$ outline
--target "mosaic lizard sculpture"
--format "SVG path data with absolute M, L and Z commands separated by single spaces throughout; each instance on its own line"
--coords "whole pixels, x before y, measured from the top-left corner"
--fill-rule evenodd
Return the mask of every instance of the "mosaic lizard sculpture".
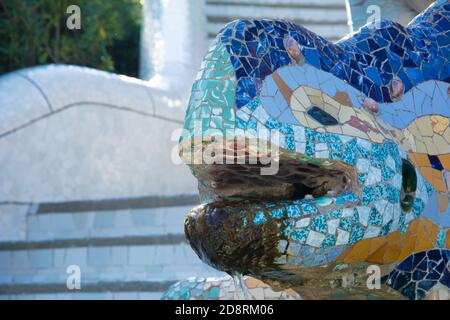
M 180 144 L 180 154 L 198 179 L 202 205 L 190 211 L 185 223 L 185 233 L 192 247 L 203 261 L 222 271 L 251 276 L 246 280 L 251 292 L 260 289 L 257 298 L 295 298 L 298 293 L 304 298 L 356 298 L 365 297 L 421 299 L 448 292 L 450 287 L 450 211 L 449 206 L 450 162 L 450 1 L 439 0 L 404 27 L 396 22 L 382 21 L 379 26 L 369 25 L 333 44 L 301 26 L 282 20 L 240 20 L 229 23 L 222 29 L 209 49 L 193 87 Z M 184 299 L 233 298 L 233 284 L 229 279 L 193 279 L 174 284 L 162 299 Z M 261 168 L 267 168 L 259 152 L 261 142 L 267 142 L 278 168 L 275 174 L 261 174 Z M 379 266 L 382 277 L 381 291 L 366 288 L 366 268 L 371 265 Z M 257 134 L 266 130 L 278 133 L 279 142 Z M 228 155 L 227 162 L 220 163 Z

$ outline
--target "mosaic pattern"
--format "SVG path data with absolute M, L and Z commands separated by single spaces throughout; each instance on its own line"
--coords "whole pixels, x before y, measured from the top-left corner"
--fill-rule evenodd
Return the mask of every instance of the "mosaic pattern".
M 428 80 L 450 81 L 450 70 L 448 63 L 448 4 L 443 1 L 438 1 L 434 8 L 417 17 L 405 28 L 399 24 L 389 21 L 381 21 L 379 28 L 365 27 L 353 35 L 334 44 L 302 27 L 286 21 L 261 20 L 257 21 L 241 20 L 228 24 L 221 32 L 218 37 L 230 53 L 237 80 L 236 99 L 236 107 L 240 108 L 257 96 L 258 79 L 263 79 L 281 67 L 291 64 L 292 60 L 286 45 L 287 39 L 293 39 L 291 47 L 298 45 L 300 53 L 293 57 L 296 63 L 301 61 L 297 56 L 301 56 L 307 64 L 329 73 L 346 82 L 367 96 L 378 102 L 391 102 L 399 99 L 391 83 L 395 76 L 401 81 L 406 92 L 418 84 Z
M 193 248 L 207 263 L 227 272 L 239 271 L 257 277 L 267 271 L 276 272 L 278 278 L 286 270 L 298 270 L 342 262 L 350 263 L 369 262 L 385 265 L 400 263 L 391 275 L 392 280 L 399 271 L 413 273 L 418 264 L 410 265 L 406 262 L 420 252 L 435 257 L 437 251 L 443 257 L 448 251 L 436 248 L 450 248 L 450 211 L 449 206 L 450 166 L 450 1 L 440 0 L 417 17 L 406 27 L 384 20 L 379 28 L 369 25 L 333 44 L 302 27 L 286 21 L 258 20 L 237 20 L 225 26 L 210 47 L 193 88 L 186 116 L 185 129 L 180 140 L 180 151 L 204 149 L 206 144 L 195 145 L 194 140 L 207 141 L 211 136 L 224 138 L 226 130 L 232 130 L 234 138 L 260 139 L 258 133 L 265 130 L 281 132 L 279 144 L 281 158 L 296 162 L 301 168 L 313 166 L 326 177 L 336 168 L 342 168 L 341 174 L 349 177 L 342 190 L 334 185 L 327 193 L 315 198 L 265 200 L 232 202 L 218 202 L 217 188 L 211 179 L 198 178 L 205 204 L 193 210 L 186 220 L 186 232 Z M 433 272 L 427 269 L 413 291 L 407 282 L 394 281 L 393 287 L 409 298 L 424 298 L 426 291 L 420 281 Z M 261 239 L 265 251 L 258 257 L 242 259 L 242 249 L 250 245 L 247 239 Z M 201 178 L 205 167 L 190 164 L 193 174 Z
M 184 281 L 178 282 L 171 286 L 169 290 L 161 296 L 161 300 L 190 300 L 240 300 L 245 299 L 268 300 L 301 300 L 300 296 L 293 290 L 278 291 L 274 291 L 266 284 L 253 278 L 247 277 L 243 277 L 245 292 L 237 290 L 235 283 L 231 277 L 225 278 L 189 278 Z
M 430 250 L 428 251 L 415 253 L 410 256 L 404 261 L 399 264 L 389 276 L 387 283 L 393 288 L 397 289 L 403 294 L 411 299 L 421 299 L 425 298 L 429 290 L 431 289 L 439 283 L 446 287 L 450 287 L 450 250 Z

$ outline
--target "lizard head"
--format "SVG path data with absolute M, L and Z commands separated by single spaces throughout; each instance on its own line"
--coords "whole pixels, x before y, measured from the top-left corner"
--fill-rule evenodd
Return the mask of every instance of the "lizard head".
M 433 190 L 407 157 L 412 148 L 402 126 L 391 114 L 396 102 L 406 98 L 412 88 L 427 77 L 425 73 L 418 79 L 404 78 L 406 62 L 395 70 L 395 64 L 388 62 L 387 51 L 403 36 L 403 45 L 413 51 L 420 51 L 420 41 L 408 34 L 408 30 L 393 22 L 383 21 L 379 29 L 368 27 L 334 45 L 303 27 L 284 21 L 262 20 L 237 20 L 225 26 L 211 45 L 192 88 L 184 129 L 179 145 L 180 154 L 198 180 L 202 205 L 192 209 L 185 220 L 185 233 L 192 247 L 203 261 L 222 271 L 251 275 L 265 280 L 294 282 L 303 277 L 307 268 L 331 264 L 348 247 L 364 239 L 385 236 L 392 232 L 405 229 L 409 222 L 421 214 Z

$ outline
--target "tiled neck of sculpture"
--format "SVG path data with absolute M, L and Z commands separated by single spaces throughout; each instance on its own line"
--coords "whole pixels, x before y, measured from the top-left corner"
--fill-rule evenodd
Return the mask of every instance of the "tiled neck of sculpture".
M 387 285 L 410 299 L 420 299 L 432 295 L 435 288 L 449 288 L 450 228 L 449 196 L 450 174 L 450 1 L 437 1 L 405 27 L 393 22 L 383 21 L 379 26 L 368 25 L 334 44 L 302 27 L 286 21 L 258 20 L 238 20 L 225 26 L 209 49 L 193 87 L 180 146 L 180 153 L 198 179 L 203 205 L 193 209 L 186 219 L 185 230 L 188 240 L 201 259 L 218 269 L 232 274 L 241 273 L 261 280 L 277 289 L 293 288 L 304 297 L 323 297 L 323 292 L 340 297 L 349 286 L 367 296 L 389 297 Z M 165 298 L 186 298 L 196 290 L 195 298 L 213 297 L 209 290 L 216 288 L 217 297 L 226 297 L 227 288 L 219 280 L 214 286 L 206 280 L 192 280 L 174 287 L 165 294 Z M 365 281 L 349 281 L 344 272 L 364 277 L 367 265 L 378 265 L 384 275 L 382 289 L 368 293 Z M 273 164 L 263 161 L 263 146 L 270 148 L 270 160 L 276 163 L 278 170 L 272 174 L 260 174 Z

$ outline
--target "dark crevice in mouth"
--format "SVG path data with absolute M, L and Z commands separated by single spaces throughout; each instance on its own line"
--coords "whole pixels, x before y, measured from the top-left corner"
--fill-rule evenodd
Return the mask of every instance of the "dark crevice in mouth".
M 296 183 L 292 184 L 292 186 L 293 190 L 291 196 L 288 200 L 293 200 L 304 199 L 307 195 L 311 195 L 315 198 L 321 197 L 327 194 L 330 190 L 326 189 L 326 185 L 322 184 L 322 185 L 316 188 L 312 188 L 305 185 L 301 183 Z
M 287 158 L 281 158 L 279 164 L 279 171 L 274 175 L 261 175 L 262 164 L 224 164 L 202 165 L 192 165 L 191 167 L 199 182 L 200 193 L 203 202 L 217 202 L 240 201 L 244 200 L 254 202 L 284 200 L 298 200 L 328 196 L 335 196 L 356 188 L 356 170 L 351 166 L 341 162 L 321 161 L 313 160 L 309 161 Z

